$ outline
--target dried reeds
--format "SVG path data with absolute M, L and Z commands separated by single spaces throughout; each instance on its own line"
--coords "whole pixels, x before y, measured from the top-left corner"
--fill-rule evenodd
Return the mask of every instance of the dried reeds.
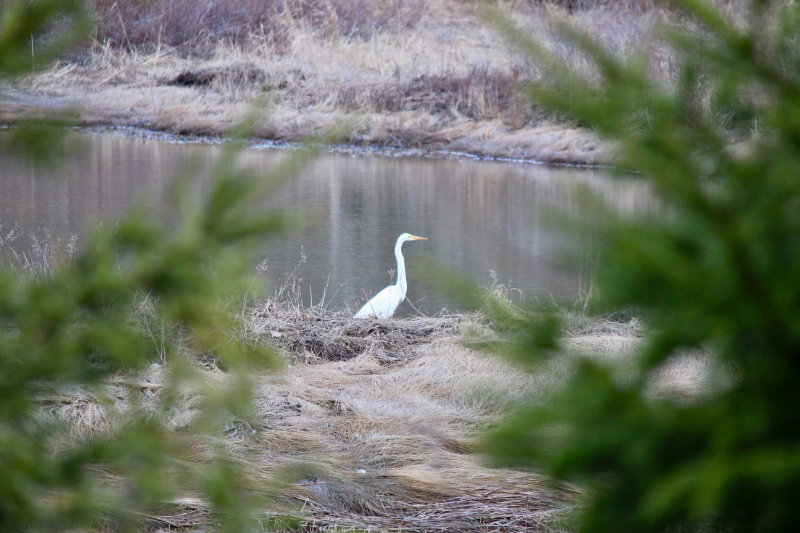
M 76 252 L 77 236 L 72 234 L 68 239 L 62 239 L 52 236 L 46 228 L 41 234 L 28 231 L 15 223 L 11 228 L 0 225 L 0 265 L 28 276 L 43 277 L 49 274 L 59 265 L 70 260 Z
M 152 2 L 142 2 L 134 0 L 95 0 L 94 4 L 99 22 L 97 40 L 114 46 L 131 49 L 154 49 L 164 45 L 175 47 L 184 53 L 207 55 L 220 43 L 243 45 L 256 39 L 268 42 L 276 46 L 285 46 L 297 27 L 304 27 L 327 36 L 366 39 L 377 33 L 403 30 L 414 26 L 428 3 L 417 0 L 388 0 L 372 1 L 328 0 L 321 2 L 309 0 L 291 0 L 279 2 L 266 2 L 258 0 L 159 0 Z
M 251 320 L 253 339 L 260 341 L 271 342 L 286 349 L 293 357 L 306 363 L 348 360 L 367 352 L 385 365 L 406 360 L 413 355 L 410 349 L 414 346 L 453 335 L 462 317 L 458 315 L 431 318 L 427 317 L 381 321 L 354 319 L 341 311 L 331 312 L 320 306 L 307 308 L 294 304 L 269 300 L 254 308 Z
M 569 487 L 555 488 L 533 474 L 486 467 L 475 451 L 475 438 L 486 425 L 501 418 L 513 402 L 523 399 L 538 401 L 569 372 L 568 362 L 541 367 L 538 374 L 527 374 L 496 355 L 473 351 L 460 342 L 466 334 L 489 334 L 486 321 L 478 315 L 450 315 L 378 321 L 352 319 L 342 311 L 327 311 L 324 304 L 304 308 L 288 288 L 249 309 L 248 340 L 276 345 L 286 354 L 289 368 L 278 374 L 254 374 L 253 416 L 246 420 L 232 419 L 221 429 L 220 440 L 244 469 L 254 489 L 274 493 L 270 507 L 261 517 L 282 531 L 280 516 L 294 516 L 293 531 L 406 531 L 410 532 L 495 531 L 563 531 L 563 514 L 575 501 L 575 490 Z M 114 431 L 114 413 L 122 413 L 136 405 L 147 408 L 161 396 L 164 385 L 163 362 L 155 362 L 140 376 L 125 376 L 111 382 L 101 391 L 64 390 L 44 401 L 42 414 L 73 426 L 73 437 Z M 596 357 L 618 357 L 605 349 L 618 340 L 625 340 L 624 352 L 630 353 L 641 331 L 637 321 L 627 317 L 593 321 L 577 315 L 568 317 L 568 348 Z M 150 528 L 208 527 L 213 519 L 207 503 L 188 493 L 170 504 L 160 516 L 142 516 Z M 161 422 L 178 432 L 197 415 L 198 391 L 187 390 Z M 209 358 L 187 353 L 210 379 L 224 384 L 226 376 Z M 279 490 L 274 487 L 276 477 L 284 480 Z
M 206 1 L 150 2 L 95 0 L 99 24 L 93 47 L 33 77 L 16 83 L 3 108 L 3 119 L 14 121 L 46 100 L 49 108 L 81 106 L 80 122 L 89 125 L 135 125 L 180 134 L 226 135 L 255 98 L 266 105 L 266 113 L 253 129 L 256 136 L 281 141 L 297 141 L 324 130 L 348 125 L 343 140 L 357 145 L 424 148 L 561 163 L 608 163 L 613 161 L 612 147 L 550 113 L 535 108 L 517 95 L 528 84 L 541 83 L 541 71 L 480 19 L 473 4 L 443 0 L 432 2 L 389 0 L 355 2 L 292 0 L 284 2 Z M 586 4 L 568 14 L 576 25 L 591 32 L 614 55 L 624 57 L 639 45 L 650 43 L 658 76 L 667 79 L 674 74 L 670 52 L 651 38 L 663 11 L 644 2 Z M 550 20 L 551 12 L 568 13 L 562 2 L 503 2 L 499 6 L 525 30 L 543 40 L 563 62 L 591 77 L 595 73 L 586 58 L 559 39 Z
M 541 487 L 512 479 L 501 486 L 477 486 L 467 494 L 432 502 L 402 505 L 402 516 L 360 515 L 350 513 L 344 525 L 341 515 L 333 516 L 317 511 L 313 520 L 304 522 L 302 531 L 319 531 L 335 527 L 337 531 L 441 532 L 474 531 L 502 531 L 511 533 L 537 531 L 561 531 L 564 510 L 570 499 L 567 492 L 544 493 Z

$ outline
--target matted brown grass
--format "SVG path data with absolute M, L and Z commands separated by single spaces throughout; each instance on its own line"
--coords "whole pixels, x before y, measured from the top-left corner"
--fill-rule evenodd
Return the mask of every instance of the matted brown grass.
M 475 447 L 483 429 L 503 418 L 516 402 L 545 402 L 550 392 L 567 378 L 582 357 L 619 363 L 633 360 L 643 339 L 643 326 L 633 317 L 597 319 L 568 313 L 563 354 L 525 372 L 501 356 L 472 348 L 476 341 L 494 340 L 495 334 L 482 314 L 469 314 L 382 320 L 356 320 L 340 311 L 327 311 L 322 304 L 306 309 L 286 295 L 251 306 L 243 336 L 249 341 L 276 346 L 286 363 L 283 372 L 254 374 L 253 415 L 249 420 L 230 420 L 222 430 L 221 441 L 247 473 L 253 487 L 276 493 L 268 510 L 261 511 L 264 524 L 281 516 L 295 517 L 295 531 L 404 531 L 413 532 L 478 531 L 565 531 L 564 513 L 576 502 L 577 488 L 556 485 L 530 472 L 490 468 Z M 73 439 L 116 432 L 118 416 L 132 408 L 154 408 L 166 383 L 165 366 L 156 361 L 137 376 L 121 376 L 100 390 L 64 389 L 57 395 L 42 399 L 41 415 L 68 423 Z M 652 394 L 685 397 L 702 393 L 709 371 L 704 353 L 689 353 L 669 361 L 653 379 Z M 213 522 L 208 503 L 189 493 L 173 501 L 161 516 L 142 516 L 143 527 L 155 531 L 208 528 Z M 177 407 L 158 416 L 165 427 L 179 432 L 193 422 L 202 399 L 198 391 L 185 390 Z M 230 378 L 210 357 L 186 354 L 207 378 L 224 386 Z M 197 449 L 198 460 L 203 460 L 203 447 Z M 623 380 L 626 365 L 618 365 Z
M 246 471 L 254 487 L 271 490 L 277 476 L 289 469 L 296 473 L 279 488 L 263 521 L 287 514 L 298 518 L 301 531 L 523 531 L 563 531 L 563 514 L 575 500 L 575 488 L 558 487 L 534 474 L 488 467 L 474 444 L 484 428 L 502 418 L 516 401 L 540 401 L 569 374 L 577 356 L 613 358 L 635 353 L 641 332 L 636 320 L 592 320 L 571 316 L 565 356 L 529 374 L 498 355 L 472 349 L 463 340 L 491 338 L 494 334 L 482 315 L 474 314 L 382 320 L 355 320 L 341 312 L 325 311 L 322 306 L 304 308 L 284 298 L 252 305 L 244 335 L 250 342 L 266 342 L 278 347 L 286 362 L 284 371 L 254 375 L 253 417 L 246 422 L 232 419 L 221 435 L 227 448 Z M 136 401 L 139 408 L 156 404 L 166 379 L 163 364 L 155 361 L 145 372 L 113 381 L 102 392 L 71 389 L 43 401 L 42 414 L 69 423 L 73 438 L 116 432 L 115 413 L 125 413 Z M 212 520 L 207 502 L 189 493 L 174 501 L 162 516 L 141 517 L 149 530 L 207 528 Z M 166 427 L 180 432 L 197 416 L 198 394 L 188 389 L 175 409 L 160 418 Z M 224 386 L 229 376 L 215 365 L 213 357 L 189 356 L 206 376 Z

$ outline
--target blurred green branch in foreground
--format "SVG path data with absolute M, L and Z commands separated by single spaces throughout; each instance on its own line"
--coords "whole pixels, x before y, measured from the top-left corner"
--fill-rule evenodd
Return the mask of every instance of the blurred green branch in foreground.
M 618 362 L 583 359 L 565 385 L 544 404 L 523 406 L 491 435 L 486 446 L 498 464 L 535 468 L 585 488 L 586 499 L 576 509 L 577 529 L 583 532 L 738 531 L 790 531 L 800 520 L 800 313 L 800 10 L 796 2 L 751 2 L 745 16 L 733 21 L 705 1 L 678 1 L 680 27 L 664 28 L 663 40 L 675 56 L 677 75 L 669 84 L 652 80 L 645 53 L 621 61 L 566 24 L 559 26 L 563 40 L 580 49 L 595 66 L 597 75 L 589 79 L 564 67 L 532 38 L 499 16 L 488 17 L 545 69 L 547 82 L 529 88 L 532 100 L 588 126 L 617 144 L 620 169 L 634 170 L 651 183 L 657 206 L 645 216 L 624 216 L 593 203 L 571 224 L 602 248 L 598 277 L 599 298 L 591 304 L 598 312 L 630 311 L 644 319 L 647 333 L 635 357 Z M 683 395 L 658 389 L 659 373 L 682 356 L 700 358 L 705 370 L 701 387 Z M 530 340 L 514 352 L 524 351 L 530 360 L 554 355 L 537 349 Z
M 265 181 L 236 171 L 236 143 L 232 143 L 218 162 L 210 192 L 198 205 L 176 187 L 175 216 L 168 226 L 142 208 L 114 224 L 99 227 L 70 261 L 63 261 L 46 274 L 33 276 L 0 264 L 0 530 L 61 529 L 85 525 L 125 530 L 139 528 L 141 518 L 168 511 L 171 500 L 189 497 L 211 511 L 223 530 L 249 530 L 256 504 L 269 496 L 269 487 L 255 487 L 219 439 L 222 424 L 246 424 L 249 413 L 249 371 L 275 365 L 275 356 L 259 345 L 242 340 L 242 303 L 257 290 L 252 248 L 260 236 L 285 226 L 285 220 L 258 207 Z M 0 9 L 0 78 L 9 79 L 31 72 L 89 33 L 89 17 L 81 1 L 6 1 Z M 46 148 L 61 131 L 38 116 L 34 130 L 24 125 L 8 132 L 5 157 L 29 157 L 38 163 L 53 155 Z M 303 156 L 301 152 L 271 178 L 291 174 Z M 225 373 L 210 380 L 209 370 L 225 368 Z

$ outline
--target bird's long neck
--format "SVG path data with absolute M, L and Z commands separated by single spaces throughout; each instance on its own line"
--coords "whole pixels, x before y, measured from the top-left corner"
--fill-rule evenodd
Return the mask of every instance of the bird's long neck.
M 405 295 L 407 288 L 407 284 L 405 267 L 404 258 L 401 251 L 402 246 L 403 242 L 398 240 L 395 247 L 395 254 L 397 261 L 397 281 L 396 285 L 401 289 L 403 295 Z

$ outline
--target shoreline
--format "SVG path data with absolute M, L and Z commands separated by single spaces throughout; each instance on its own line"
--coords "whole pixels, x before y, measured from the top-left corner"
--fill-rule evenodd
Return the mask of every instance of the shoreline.
M 565 163 L 541 161 L 540 160 L 486 155 L 432 148 L 407 148 L 375 145 L 363 146 L 352 144 L 326 144 L 324 149 L 326 153 L 363 156 L 378 156 L 392 158 L 450 159 L 472 161 L 508 163 L 522 165 L 543 166 L 557 168 L 573 168 L 591 170 L 615 168 L 612 164 Z M 110 125 L 96 125 L 92 126 L 70 126 L 71 130 L 100 135 L 109 134 L 132 138 L 138 138 L 176 144 L 219 145 L 227 143 L 227 138 L 222 136 L 182 134 L 178 134 L 136 126 Z M 250 139 L 246 148 L 257 150 L 296 150 L 302 148 L 303 142 L 278 141 L 267 139 Z M 16 123 L 1 123 L 0 127 L 15 127 Z
M 566 125 L 550 124 L 536 128 L 521 128 L 515 131 L 506 131 L 493 137 L 481 134 L 481 130 L 494 125 L 468 121 L 458 127 L 464 133 L 461 137 L 448 141 L 431 136 L 429 132 L 417 131 L 419 139 L 407 145 L 389 142 L 384 138 L 355 138 L 346 135 L 344 141 L 327 145 L 326 150 L 337 153 L 414 157 L 494 161 L 518 164 L 594 169 L 613 167 L 613 158 L 610 149 L 588 132 L 582 132 Z M 88 105 L 84 100 L 90 100 L 90 95 L 52 96 L 0 89 L 0 125 L 11 127 L 31 119 L 68 117 L 69 127 L 94 133 L 117 132 L 127 135 L 154 138 L 168 142 L 205 144 L 224 143 L 235 122 L 227 119 L 201 128 L 192 128 L 178 121 L 170 123 L 154 123 L 146 113 L 125 113 L 117 109 L 105 109 Z M 270 137 L 258 131 L 249 143 L 251 148 L 298 149 L 305 139 L 313 137 L 316 131 L 298 132 L 290 138 Z M 572 137 L 571 145 L 567 150 L 557 142 L 568 136 Z M 406 130 L 404 136 L 413 138 L 416 133 Z M 513 141 L 503 138 L 503 134 L 513 137 Z M 556 142 L 547 142 L 549 138 L 555 138 Z M 420 114 L 417 120 L 426 118 Z
M 31 117 L 64 116 L 67 122 L 82 127 L 138 128 L 172 135 L 218 139 L 229 135 L 243 120 L 251 124 L 255 140 L 290 145 L 333 132 L 335 143 L 353 151 L 374 151 L 440 157 L 461 157 L 562 166 L 611 166 L 615 161 L 613 145 L 561 116 L 529 102 L 526 89 L 546 82 L 546 73 L 469 6 L 442 0 L 420 6 L 420 13 L 403 7 L 390 26 L 361 37 L 331 31 L 324 19 L 281 19 L 286 26 L 278 41 L 252 27 L 241 40 L 208 39 L 199 49 L 157 32 L 162 38 L 124 45 L 113 37 L 120 13 L 110 13 L 95 40 L 40 72 L 0 83 L 0 123 L 16 123 Z M 561 59 L 591 79 L 592 71 L 578 52 L 564 49 L 553 29 L 553 18 L 564 16 L 601 39 L 620 55 L 636 48 L 659 20 L 658 12 L 601 6 L 572 13 L 559 8 L 504 6 L 507 17 L 533 35 L 540 35 Z M 156 23 L 136 7 L 124 22 L 129 28 Z M 208 20 L 196 28 L 170 27 L 172 31 L 212 32 L 224 20 Z M 384 4 L 369 4 L 374 11 Z
M 95 32 L 89 42 L 47 67 L 13 80 L 0 80 L 0 123 L 13 124 L 32 118 L 65 117 L 63 122 L 86 128 L 134 128 L 187 138 L 216 139 L 226 137 L 246 119 L 257 142 L 291 146 L 332 132 L 345 151 L 421 156 L 470 158 L 558 166 L 597 168 L 615 166 L 615 145 L 560 115 L 530 102 L 528 89 L 547 84 L 548 73 L 499 29 L 491 26 L 474 5 L 449 0 L 421 3 L 380 0 L 350 10 L 345 2 L 321 10 L 300 4 L 294 9 L 223 2 L 219 11 L 209 12 L 201 1 L 181 7 L 157 7 L 127 0 L 98 8 Z M 552 53 L 555 60 L 589 83 L 597 77 L 596 68 L 580 50 L 566 45 L 557 28 L 566 22 L 590 36 L 614 57 L 625 58 L 638 51 L 646 52 L 654 77 L 667 88 L 675 81 L 672 52 L 659 39 L 659 28 L 681 17 L 656 3 L 628 4 L 602 1 L 571 8 L 563 1 L 539 3 L 510 3 L 497 6 L 503 17 Z

